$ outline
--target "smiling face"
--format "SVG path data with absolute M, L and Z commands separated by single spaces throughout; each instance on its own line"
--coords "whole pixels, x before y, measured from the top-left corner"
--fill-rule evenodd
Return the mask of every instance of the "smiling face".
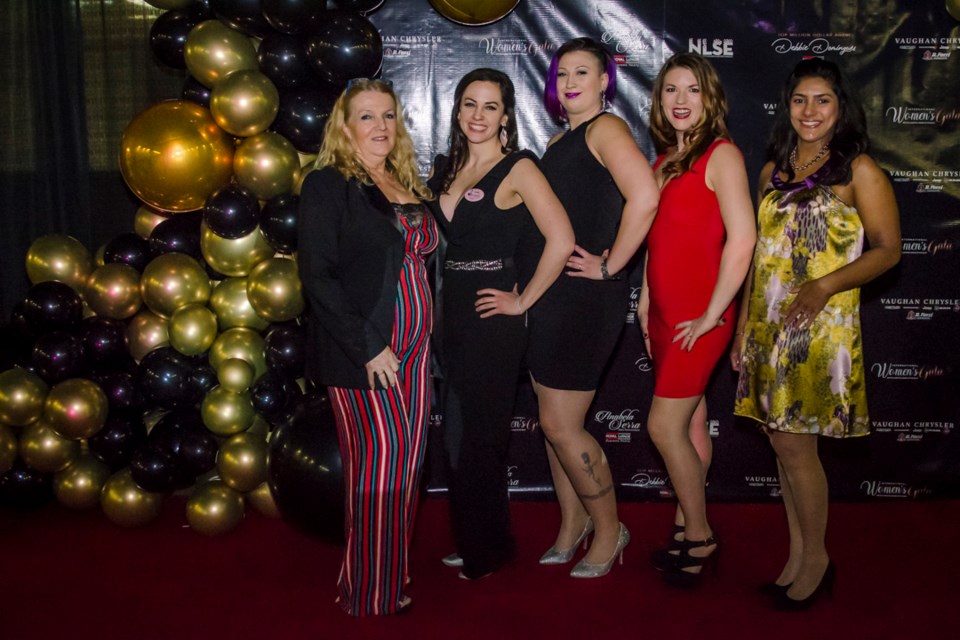
M 686 132 L 698 125 L 702 120 L 704 111 L 700 87 L 696 77 L 690 69 L 678 66 L 667 72 L 664 79 L 660 97 L 661 107 L 664 116 L 672 127 L 679 133 Z
M 394 149 L 397 133 L 396 107 L 393 97 L 389 94 L 376 91 L 362 91 L 354 96 L 348 106 L 348 115 L 343 128 L 344 133 L 353 145 L 362 162 L 368 166 L 375 166 L 384 160 Z
M 597 111 L 601 108 L 601 93 L 607 89 L 608 77 L 596 56 L 589 52 L 577 50 L 566 53 L 558 60 L 557 75 L 557 98 L 569 116 Z
M 821 77 L 811 76 L 803 79 L 798 83 L 790 98 L 790 121 L 801 143 L 821 145 L 828 142 L 832 137 L 839 118 L 839 100 L 829 81 Z
M 498 137 L 500 127 L 506 125 L 507 120 L 500 87 L 496 83 L 488 81 L 476 81 L 469 84 L 464 91 L 460 101 L 458 113 L 458 121 L 461 130 L 471 144 L 479 144 Z

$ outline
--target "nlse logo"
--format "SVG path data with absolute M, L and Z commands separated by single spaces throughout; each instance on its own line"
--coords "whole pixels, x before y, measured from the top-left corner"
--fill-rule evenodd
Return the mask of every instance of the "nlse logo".
M 734 56 L 733 49 L 733 39 L 727 38 L 690 38 L 688 41 L 688 52 L 695 53 L 706 57 L 721 58 L 731 58 Z

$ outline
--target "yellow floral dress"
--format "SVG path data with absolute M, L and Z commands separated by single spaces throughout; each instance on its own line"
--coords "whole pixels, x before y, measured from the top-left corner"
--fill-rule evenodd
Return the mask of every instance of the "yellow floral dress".
M 856 259 L 862 252 L 864 232 L 857 210 L 840 199 L 829 186 L 823 186 L 808 178 L 805 182 L 785 184 L 775 178 L 774 187 L 765 194 L 758 211 L 759 235 L 754 257 L 754 271 L 734 413 L 757 420 L 771 430 L 845 438 L 869 434 L 859 310 L 860 289 L 853 289 L 833 295 L 811 324 L 803 328 L 784 326 L 784 313 L 796 295 L 790 290 L 838 269 Z

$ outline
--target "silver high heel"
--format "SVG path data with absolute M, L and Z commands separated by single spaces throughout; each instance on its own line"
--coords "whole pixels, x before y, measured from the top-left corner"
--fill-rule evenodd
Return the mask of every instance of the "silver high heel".
M 551 546 L 540 558 L 539 563 L 543 565 L 550 565 L 565 564 L 571 560 L 578 546 L 583 542 L 585 550 L 587 546 L 587 538 L 594 530 L 594 524 L 591 517 L 588 516 L 582 532 L 572 546 L 564 550 L 558 550 L 555 546 Z
M 619 523 L 619 533 L 616 547 L 611 557 L 607 562 L 600 564 L 592 564 L 583 559 L 571 570 L 570 575 L 575 578 L 596 578 L 606 575 L 610 571 L 615 560 L 619 560 L 622 565 L 624 548 L 630 541 L 630 534 L 626 527 L 621 523 Z
M 452 567 L 462 567 L 464 563 L 462 558 L 456 553 L 452 553 L 442 558 L 442 562 L 445 566 Z

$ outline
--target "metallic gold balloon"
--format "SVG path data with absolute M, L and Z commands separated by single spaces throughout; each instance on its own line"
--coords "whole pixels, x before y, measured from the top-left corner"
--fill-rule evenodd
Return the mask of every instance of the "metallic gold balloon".
M 185 9 L 195 2 L 195 0 L 146 0 L 147 4 L 151 5 L 157 8 L 169 10 Z
M 196 210 L 204 206 L 207 197 L 228 183 L 233 171 L 233 141 L 215 122 L 207 109 L 189 101 L 164 101 L 149 108 L 137 115 L 127 126 L 122 137 L 120 155 L 121 172 L 128 186 L 143 201 L 158 209 L 176 212 Z
M 235 393 L 242 393 L 248 390 L 250 386 L 253 382 L 255 373 L 253 365 L 242 359 L 238 358 L 228 358 L 220 364 L 217 370 L 218 379 L 221 387 Z
M 318 154 L 314 153 L 303 153 L 298 151 L 299 164 L 302 169 L 311 167 L 315 164 Z M 306 170 L 301 173 L 305 174 Z
M 209 360 L 214 369 L 218 370 L 223 362 L 230 358 L 241 358 L 254 366 L 255 378 L 259 378 L 266 370 L 266 362 L 264 354 L 265 340 L 258 332 L 246 328 L 233 328 L 221 333 L 209 351 Z
M 0 373 L 0 422 L 14 426 L 24 426 L 38 419 L 42 415 L 44 401 L 49 391 L 48 385 L 37 375 L 23 368 L 16 367 Z
M 441 15 L 454 22 L 469 26 L 477 26 L 489 24 L 501 19 L 510 13 L 518 4 L 520 0 L 430 0 L 431 4 Z
M 93 256 L 94 270 L 105 265 L 105 258 L 106 242 L 98 247 Z
M 259 485 L 267 480 L 267 459 L 268 447 L 265 439 L 254 434 L 242 433 L 232 437 L 220 446 L 216 464 L 223 482 L 237 491 L 242 492 L 252 491 Z
M 253 425 L 243 433 L 254 435 L 267 441 L 269 441 L 271 427 L 269 423 L 259 415 L 257 415 L 254 420 Z
M 960 21 L 960 0 L 945 0 L 945 7 L 948 13 L 956 20 Z
M 108 404 L 106 394 L 96 383 L 84 378 L 72 378 L 56 384 L 50 391 L 45 400 L 43 418 L 62 437 L 72 439 L 88 438 L 98 432 L 105 422 L 108 411 Z
M 149 237 L 155 227 L 161 222 L 167 219 L 165 215 L 153 209 L 146 205 L 139 207 L 135 215 L 134 222 L 134 232 L 145 239 Z
M 244 69 L 257 69 L 258 65 L 256 51 L 249 39 L 243 34 L 230 28 L 217 20 L 209 20 L 196 25 L 187 36 L 184 48 L 184 56 L 187 68 L 192 76 L 202 84 L 210 88 L 233 72 Z
M 11 427 L 0 423 L 0 475 L 4 474 L 11 469 L 16 459 L 18 451 L 18 444 L 17 435 Z
M 130 320 L 127 330 L 130 354 L 138 362 L 148 353 L 152 350 L 169 344 L 168 320 L 156 314 L 145 308 Z
M 201 248 L 202 254 L 207 263 L 215 270 L 228 276 L 247 276 L 255 265 L 274 254 L 274 250 L 263 237 L 258 227 L 245 236 L 234 239 L 223 238 L 212 232 L 205 224 L 201 224 Z
M 213 118 L 221 128 L 236 136 L 247 137 L 265 131 L 271 124 L 277 115 L 279 107 L 279 92 L 271 80 L 258 70 L 245 69 L 230 73 L 227 77 L 217 82 L 211 91 L 210 110 Z
M 205 269 L 197 260 L 185 254 L 174 252 L 160 255 L 152 260 L 144 269 L 141 279 L 141 294 L 146 305 L 155 313 L 168 318 L 179 308 L 190 303 L 206 303 L 210 297 L 211 289 L 209 278 Z
M 99 505 L 101 492 L 103 487 L 110 476 L 110 467 L 89 453 L 81 453 L 68 467 L 55 475 L 53 479 L 53 485 L 54 493 L 59 503 L 69 508 L 78 510 L 91 508 Z
M 268 200 L 278 195 L 289 193 L 297 182 L 301 171 L 297 152 L 293 145 L 284 137 L 274 132 L 264 132 L 247 138 L 241 142 L 234 155 L 234 172 L 238 183 L 249 190 L 261 200 Z
M 186 510 L 186 517 L 192 529 L 209 536 L 221 535 L 235 528 L 242 521 L 244 514 L 244 503 L 242 495 L 222 482 L 216 481 L 210 481 L 195 488 L 187 503 Z
M 39 237 L 31 243 L 26 255 L 26 269 L 28 278 L 32 284 L 52 280 L 63 282 L 77 291 L 81 291 L 94 266 L 92 257 L 88 249 L 78 240 L 70 236 L 57 234 L 52 234 Z
M 272 494 L 270 490 L 268 482 L 263 482 L 254 489 L 244 495 L 246 501 L 260 513 L 265 516 L 273 518 L 280 518 L 281 514 Z
M 247 430 L 253 423 L 256 414 L 249 393 L 236 393 L 219 386 L 209 391 L 203 399 L 200 411 L 203 422 L 210 431 L 219 436 L 231 436 Z
M 80 453 L 81 447 L 80 442 L 62 437 L 54 431 L 47 421 L 41 419 L 23 428 L 19 441 L 19 450 L 20 456 L 29 467 L 45 473 L 51 473 L 59 471 L 67 467 Z
M 97 315 L 115 319 L 126 319 L 137 313 L 142 305 L 141 289 L 140 285 L 141 275 L 135 268 L 123 263 L 111 263 L 99 267 L 90 275 L 83 293 L 85 301 Z
M 213 290 L 209 303 L 210 308 L 216 313 L 218 324 L 221 331 L 236 327 L 244 327 L 259 331 L 269 327 L 269 322 L 265 319 L 260 317 L 251 305 L 247 295 L 247 277 L 229 277 L 220 282 Z
M 250 303 L 259 316 L 273 322 L 281 322 L 294 319 L 304 311 L 305 306 L 296 261 L 286 258 L 270 258 L 262 261 L 254 267 L 248 278 L 247 293 Z
M 132 479 L 129 468 L 125 468 L 109 478 L 104 485 L 100 497 L 101 506 L 105 514 L 110 521 L 121 526 L 130 527 L 140 526 L 154 519 L 160 512 L 162 505 L 163 498 L 161 494 L 148 492 L 142 488 Z
M 199 303 L 191 303 L 177 309 L 172 315 L 169 321 L 168 328 L 171 346 L 179 352 L 190 356 L 199 355 L 209 350 L 217 336 L 217 318 L 213 311 Z

